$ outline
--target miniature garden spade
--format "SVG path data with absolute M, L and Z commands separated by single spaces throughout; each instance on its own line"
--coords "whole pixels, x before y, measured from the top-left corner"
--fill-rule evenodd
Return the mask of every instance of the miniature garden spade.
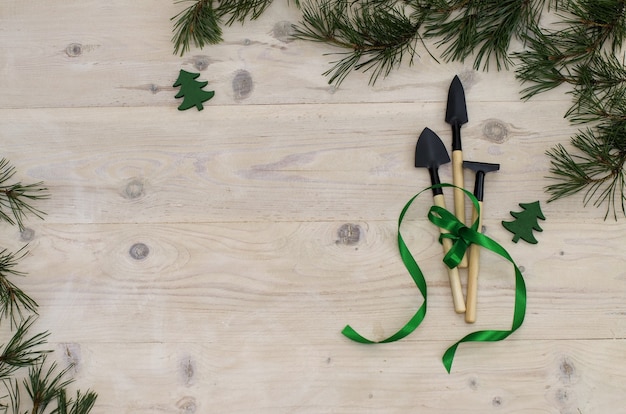
M 463 160 L 461 137 L 461 125 L 468 123 L 468 118 L 464 88 L 458 76 L 455 76 L 449 88 L 445 119 L 446 122 L 451 125 L 452 133 L 452 161 L 453 183 L 457 188 L 453 189 L 455 215 L 460 222 L 465 224 L 465 195 L 462 189 L 464 185 Z M 468 266 L 466 255 L 458 266 L 463 268 Z
M 415 167 L 420 168 L 427 168 L 429 171 L 432 185 L 436 185 L 440 184 L 438 169 L 439 166 L 450 162 L 450 158 L 441 139 L 429 128 L 425 128 L 421 134 L 417 142 L 415 152 Z M 448 272 L 452 293 L 454 306 L 456 313 L 461 313 L 465 312 L 465 306 L 458 268 L 448 268 Z M 445 202 L 442 187 L 432 189 L 433 192 L 434 204 L 445 209 Z M 445 256 L 452 246 L 452 240 L 448 238 L 443 238 L 442 242 Z M 447 231 L 441 228 L 442 233 Z

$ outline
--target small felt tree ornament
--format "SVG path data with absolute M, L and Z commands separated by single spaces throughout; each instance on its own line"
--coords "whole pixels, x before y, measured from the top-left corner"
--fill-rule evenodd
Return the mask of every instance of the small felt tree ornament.
M 208 84 L 207 80 L 203 82 L 194 80 L 201 75 L 198 73 L 191 73 L 181 69 L 178 78 L 174 84 L 173 87 L 180 87 L 180 91 L 174 98 L 185 98 L 178 108 L 180 111 L 189 109 L 195 106 L 199 111 L 203 109 L 203 103 L 214 97 L 214 91 L 204 91 L 203 88 Z
M 538 222 L 538 219 L 545 220 L 545 218 L 541 210 L 539 200 L 531 203 L 522 203 L 518 204 L 524 209 L 520 212 L 515 212 L 511 211 L 510 214 L 516 219 L 512 222 L 503 221 L 502 224 L 506 229 L 514 234 L 512 241 L 516 243 L 518 242 L 520 238 L 529 243 L 533 244 L 537 244 L 538 242 L 534 236 L 532 231 L 543 231 Z

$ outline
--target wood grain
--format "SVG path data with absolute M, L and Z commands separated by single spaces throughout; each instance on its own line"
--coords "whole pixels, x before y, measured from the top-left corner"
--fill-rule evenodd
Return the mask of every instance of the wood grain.
M 0 131 L 1 152 L 18 170 L 16 178 L 24 182 L 44 181 L 52 196 L 36 205 L 47 213 L 44 221 L 28 220 L 24 231 L 2 224 L 0 245 L 14 251 L 27 244 L 29 253 L 19 266 L 28 275 L 15 281 L 41 305 L 35 328 L 50 331 L 50 343 L 60 364 L 75 363 L 76 388 L 92 388 L 100 394 L 93 413 L 484 413 L 490 412 L 584 414 L 621 412 L 626 404 L 626 312 L 625 219 L 603 221 L 604 209 L 583 206 L 582 195 L 547 204 L 548 148 L 566 143 L 577 129 L 562 118 L 571 103 L 564 87 L 523 103 L 513 71 L 476 72 L 469 63 L 436 64 L 423 49 L 413 65 L 404 64 L 376 86 L 368 85 L 368 74 L 352 74 L 340 88 L 329 86 L 323 75 L 335 49 L 290 39 L 290 24 L 299 21 L 298 10 L 276 1 L 260 20 L 226 28 L 224 44 L 173 56 L 170 19 L 183 5 L 174 2 L 69 0 L 23 2 L 5 0 L 0 8 Z M 463 127 L 464 159 L 501 164 L 501 170 L 486 179 L 484 232 L 508 250 L 522 270 L 528 289 L 527 315 L 523 327 L 504 342 L 460 345 L 450 376 L 440 363 L 444 350 L 467 333 L 482 329 L 509 329 L 512 316 L 514 281 L 512 265 L 492 253 L 482 250 L 477 323 L 469 325 L 454 311 L 437 231 L 425 218 L 433 198 L 426 192 L 408 212 L 401 231 L 428 282 L 428 314 L 421 327 L 401 342 L 366 347 L 349 341 L 339 333 L 347 323 L 374 341 L 390 336 L 409 319 L 423 302 L 397 252 L 397 218 L 406 201 L 429 184 L 428 173 L 414 168 L 415 143 L 424 126 L 435 130 L 449 147 L 449 127 L 444 118 L 448 85 L 458 73 L 465 87 L 470 122 Z M 545 216 L 537 245 L 515 243 L 501 224 L 523 202 L 541 201 Z M 178 112 L 173 83 L 180 69 L 198 72 L 216 94 L 203 111 Z M 442 181 L 451 182 L 450 164 L 440 167 Z M 473 174 L 465 173 L 466 188 L 473 189 Z M 452 206 L 452 192 L 446 191 L 447 205 Z

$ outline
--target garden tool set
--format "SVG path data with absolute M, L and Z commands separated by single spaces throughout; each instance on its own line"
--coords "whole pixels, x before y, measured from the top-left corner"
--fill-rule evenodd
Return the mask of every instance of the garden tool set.
M 443 165 L 452 161 L 452 169 L 454 198 L 454 213 L 461 224 L 466 224 L 465 215 L 465 206 L 464 179 L 463 168 L 471 170 L 475 173 L 474 195 L 480 208 L 480 216 L 474 207 L 470 225 L 479 219 L 477 231 L 480 232 L 482 226 L 484 187 L 486 173 L 499 170 L 499 164 L 464 161 L 461 142 L 461 126 L 468 121 L 464 89 L 459 78 L 455 76 L 449 89 L 445 120 L 452 128 L 452 160 L 449 155 L 441 139 L 430 128 L 425 128 L 420 135 L 417 142 L 415 152 L 415 167 L 428 169 L 430 176 L 434 201 L 434 205 L 445 208 L 445 202 L 442 188 L 437 186 L 440 182 L 438 168 Z M 448 268 L 448 272 L 454 307 L 456 313 L 465 313 L 465 320 L 469 323 L 474 323 L 476 319 L 476 306 L 478 275 L 479 270 L 480 246 L 472 243 L 457 267 Z M 468 268 L 467 296 L 464 301 L 459 268 Z M 441 237 L 444 255 L 451 249 L 453 241 L 449 238 Z M 446 233 L 446 229 L 441 229 L 441 233 Z

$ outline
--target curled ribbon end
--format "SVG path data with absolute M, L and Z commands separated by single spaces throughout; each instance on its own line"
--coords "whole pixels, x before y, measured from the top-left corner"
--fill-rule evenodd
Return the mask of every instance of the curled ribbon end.
M 372 344 L 377 342 L 375 342 L 367 339 L 362 336 L 355 331 L 351 326 L 348 325 L 347 324 L 341 332 L 343 335 L 352 340 L 356 342 L 367 344 Z

